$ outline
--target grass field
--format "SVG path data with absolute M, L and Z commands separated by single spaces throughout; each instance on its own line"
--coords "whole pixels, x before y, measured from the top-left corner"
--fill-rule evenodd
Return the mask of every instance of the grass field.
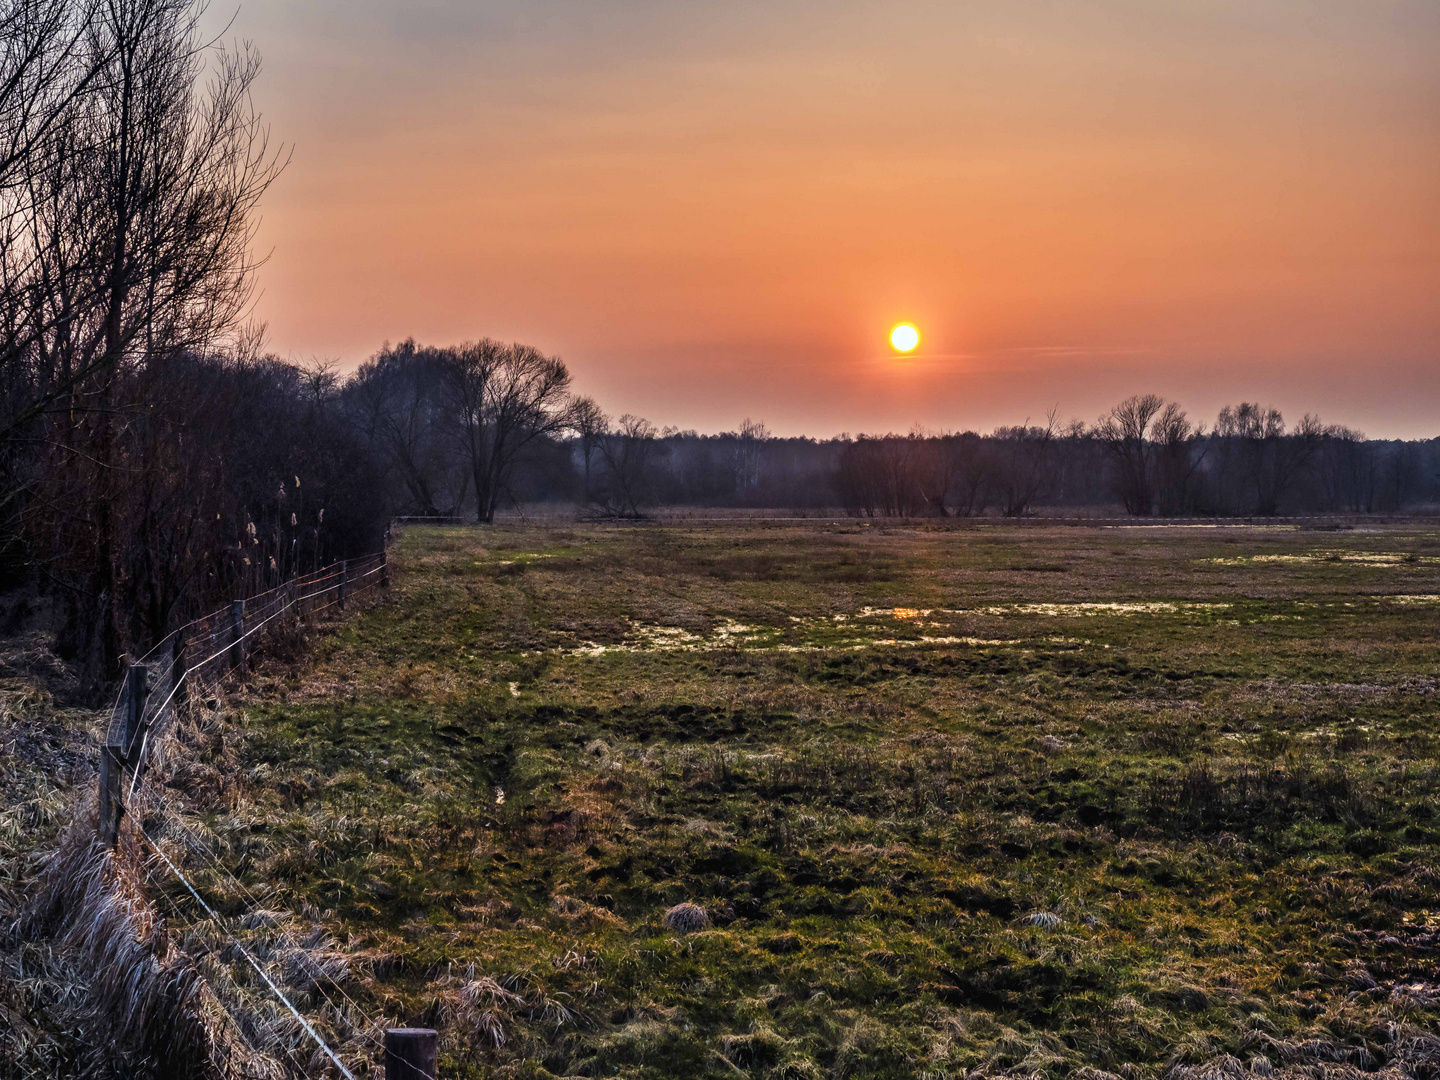
M 1433 528 L 909 527 L 817 522 L 762 525 L 406 529 L 397 543 L 392 598 L 324 641 L 305 666 L 270 666 L 245 692 L 243 730 L 190 768 L 185 789 L 234 871 L 272 907 L 304 914 L 365 1008 L 443 1029 L 442 1076 L 810 1077 L 1191 1075 L 1432 1075 L 1440 1065 L 1440 772 L 1437 767 L 1440 534 Z M 244 908 L 219 875 L 194 868 L 218 903 Z

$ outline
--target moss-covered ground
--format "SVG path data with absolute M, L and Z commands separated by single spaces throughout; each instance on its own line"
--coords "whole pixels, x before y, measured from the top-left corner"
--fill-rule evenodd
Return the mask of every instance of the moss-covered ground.
M 1320 530 L 1290 527 L 887 526 L 847 521 L 680 527 L 664 525 L 405 529 L 394 548 L 391 596 L 325 640 L 306 665 L 269 668 L 248 686 L 232 777 L 206 821 L 232 870 L 270 906 L 309 912 L 350 954 L 349 990 L 366 1009 L 443 1030 L 442 1076 L 847 1077 L 1063 1076 L 1081 1068 L 1141 1077 L 1189 1068 L 1218 1075 L 1289 1068 L 1424 1071 L 1440 1011 L 1440 768 L 1440 530 L 1415 524 Z M 198 879 L 237 914 L 244 903 L 197 867 Z

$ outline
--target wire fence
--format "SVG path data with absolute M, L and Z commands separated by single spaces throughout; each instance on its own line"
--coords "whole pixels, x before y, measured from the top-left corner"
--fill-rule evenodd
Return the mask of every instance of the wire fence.
M 353 1074 L 278 985 L 264 964 L 231 934 L 224 921 L 129 809 L 140 789 L 151 752 L 192 694 L 213 692 L 230 675 L 243 671 L 266 635 L 312 619 L 332 609 L 344 610 L 389 583 L 389 567 L 384 550 L 358 559 L 340 561 L 311 573 L 297 576 L 275 588 L 228 605 L 174 629 L 143 656 L 128 665 L 110 717 L 100 759 L 99 826 L 102 841 L 111 848 L 118 844 L 121 819 L 128 816 L 166 870 L 173 874 L 209 920 L 224 935 L 345 1079 L 354 1080 Z M 331 978 L 332 988 L 364 1018 L 363 1030 L 391 1062 L 392 1050 L 377 1037 L 381 1026 L 365 1014 L 339 983 Z M 202 854 L 238 888 L 251 908 L 257 899 L 207 851 Z M 432 1073 L 407 1060 L 415 1075 L 433 1080 Z M 164 807 L 158 792 L 146 792 L 148 805 Z
M 385 551 L 350 560 L 341 560 L 319 570 L 292 578 L 278 587 L 233 603 L 178 627 L 127 668 L 107 729 L 105 748 L 118 750 L 126 771 L 132 774 L 132 790 L 143 772 L 150 745 L 162 734 L 164 725 L 194 689 L 211 690 L 233 672 L 244 669 L 249 655 L 267 632 L 273 632 L 277 621 L 303 622 L 334 608 L 342 608 L 389 580 Z

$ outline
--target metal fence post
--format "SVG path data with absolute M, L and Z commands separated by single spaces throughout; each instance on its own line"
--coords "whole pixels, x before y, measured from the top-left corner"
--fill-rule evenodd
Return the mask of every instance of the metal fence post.
M 425 1028 L 389 1028 L 385 1034 L 385 1070 L 386 1080 L 437 1080 L 438 1034 L 436 1030 Z
M 338 606 L 342 612 L 345 608 L 346 597 L 348 581 L 348 560 L 341 560 L 338 587 Z
M 232 640 L 230 661 L 232 669 L 243 670 L 245 662 L 244 628 L 245 614 L 245 600 L 236 600 L 231 603 Z

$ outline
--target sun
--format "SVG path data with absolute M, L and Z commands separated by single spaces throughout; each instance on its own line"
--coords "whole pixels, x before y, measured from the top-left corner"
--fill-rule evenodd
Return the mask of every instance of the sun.
M 897 351 L 903 353 L 908 353 L 914 350 L 918 345 L 920 338 L 919 332 L 915 326 L 907 323 L 902 323 L 895 326 L 890 333 L 890 341 L 893 348 Z

